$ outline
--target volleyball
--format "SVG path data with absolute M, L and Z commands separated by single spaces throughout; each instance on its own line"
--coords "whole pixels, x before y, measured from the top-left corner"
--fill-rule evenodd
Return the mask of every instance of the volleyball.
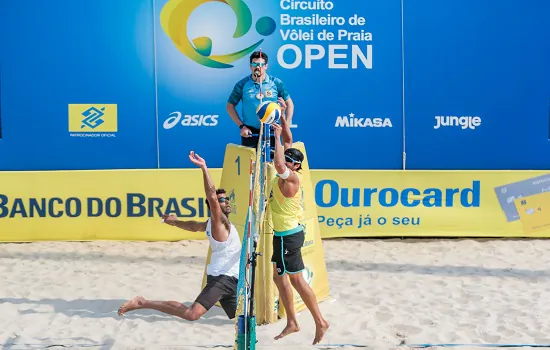
M 270 101 L 266 101 L 261 103 L 258 108 L 256 113 L 260 121 L 265 124 L 271 124 L 278 123 L 280 119 L 281 113 L 281 106 L 276 102 Z

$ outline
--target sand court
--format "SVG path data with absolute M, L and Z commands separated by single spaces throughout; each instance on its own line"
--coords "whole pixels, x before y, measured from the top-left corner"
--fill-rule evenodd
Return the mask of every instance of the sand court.
M 349 344 L 362 345 L 370 349 L 395 349 L 400 344 L 534 344 L 550 344 L 550 255 L 550 240 L 471 239 L 404 240 L 341 239 L 323 241 L 332 296 L 319 306 L 331 326 L 320 346 L 310 346 L 314 333 L 314 323 L 308 311 L 299 313 L 300 332 L 277 341 L 272 340 L 284 327 L 285 321 L 257 327 L 258 349 L 318 349 L 327 344 Z M 199 292 L 208 246 L 206 241 L 154 242 L 131 242 L 97 241 L 93 242 L 41 242 L 0 245 L 0 343 L 3 349 L 79 348 L 106 349 L 202 349 L 209 347 L 222 349 L 234 343 L 234 322 L 227 319 L 221 308 L 215 307 L 195 323 L 147 310 L 132 311 L 120 318 L 117 314 L 118 306 L 138 294 L 153 300 L 173 300 L 191 303 Z M 339 349 L 359 349 L 348 345 Z

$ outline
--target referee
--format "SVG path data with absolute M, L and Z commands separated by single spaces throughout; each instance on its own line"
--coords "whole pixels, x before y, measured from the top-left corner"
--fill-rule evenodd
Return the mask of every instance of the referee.
M 229 97 L 226 108 L 231 119 L 240 127 L 241 145 L 256 148 L 258 143 L 260 127 L 261 124 L 256 114 L 260 101 L 271 101 L 275 102 L 281 97 L 286 103 L 285 117 L 288 124 L 292 126 L 292 118 L 294 110 L 294 106 L 291 98 L 282 81 L 278 78 L 268 75 L 266 72 L 268 68 L 268 55 L 263 52 L 256 51 L 251 54 L 250 59 L 250 64 L 251 74 L 245 77 L 236 83 Z M 235 107 L 242 101 L 242 112 L 240 117 Z M 274 147 L 274 137 L 272 133 L 271 138 L 271 146 Z M 260 80 L 262 83 L 260 95 Z

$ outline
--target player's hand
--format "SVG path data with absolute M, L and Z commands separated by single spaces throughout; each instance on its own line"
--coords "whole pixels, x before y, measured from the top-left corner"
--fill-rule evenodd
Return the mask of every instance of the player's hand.
M 287 107 L 286 102 L 282 99 L 284 98 L 280 97 L 278 99 L 278 103 L 281 107 L 281 111 L 282 111 L 284 115 L 284 113 Z
M 245 138 L 251 137 L 252 133 L 250 129 L 248 127 L 244 126 L 241 130 L 240 128 L 240 135 Z
M 206 161 L 193 151 L 191 151 L 189 155 L 189 159 L 192 160 L 190 161 L 201 168 L 206 168 Z
M 163 213 L 162 218 L 166 224 L 173 226 L 177 221 L 177 217 L 175 215 L 171 214 L 171 215 L 164 214 Z
M 281 126 L 277 124 L 272 124 L 272 127 L 274 131 L 274 135 L 277 139 L 278 138 L 281 136 L 282 130 Z

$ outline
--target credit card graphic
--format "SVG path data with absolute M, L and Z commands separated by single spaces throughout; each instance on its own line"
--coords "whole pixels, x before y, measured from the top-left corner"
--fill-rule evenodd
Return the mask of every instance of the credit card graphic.
M 547 174 L 501 186 L 499 186 L 494 188 L 497 197 L 501 207 L 509 223 L 517 220 L 520 218 L 514 202 L 517 199 L 544 192 L 550 192 L 550 174 Z
M 530 233 L 550 229 L 550 191 L 537 194 L 515 200 L 515 205 L 517 208 L 520 218 L 520 220 L 523 225 L 525 232 Z

